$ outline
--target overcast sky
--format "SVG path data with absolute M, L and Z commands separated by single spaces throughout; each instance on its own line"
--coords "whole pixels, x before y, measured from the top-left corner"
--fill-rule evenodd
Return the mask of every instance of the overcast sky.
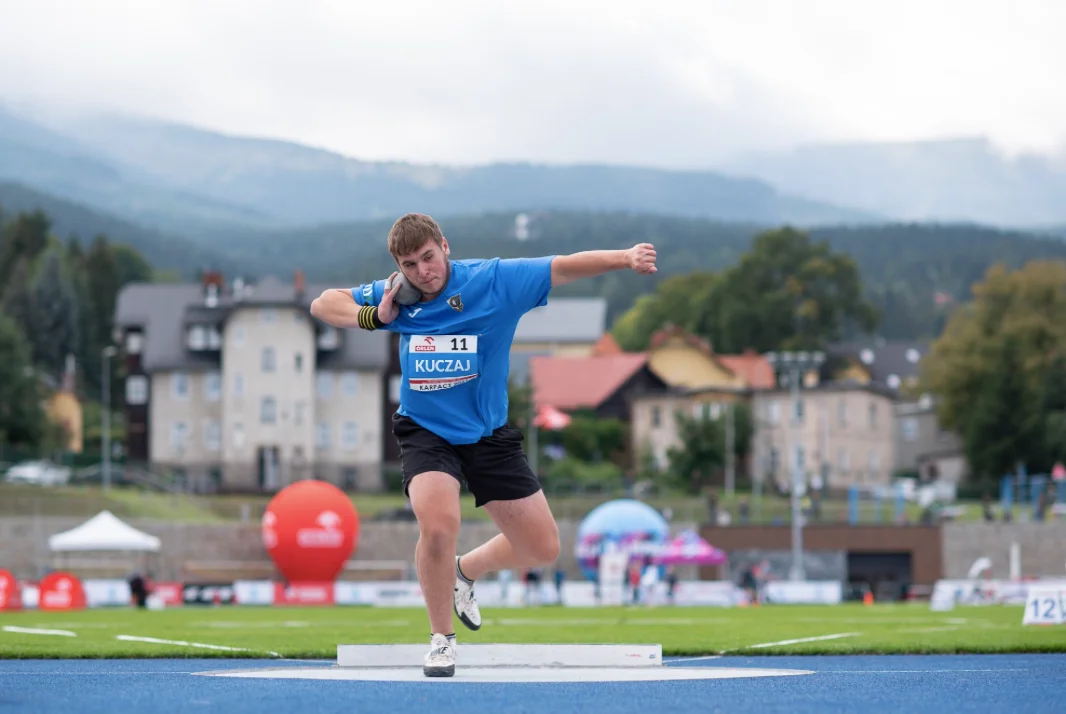
M 733 153 L 810 141 L 902 140 L 985 134 L 1008 152 L 1066 150 L 1066 0 L 707 0 L 685 3 L 663 0 L 540 0 L 526 4 L 486 0 L 0 0 L 0 101 L 14 106 L 43 101 L 140 113 L 232 133 L 290 139 L 362 158 L 459 163 L 520 160 L 554 163 L 588 161 L 679 167 L 709 166 Z

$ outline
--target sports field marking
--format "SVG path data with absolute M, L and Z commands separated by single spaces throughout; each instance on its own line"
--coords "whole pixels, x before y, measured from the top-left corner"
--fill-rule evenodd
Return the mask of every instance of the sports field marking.
M 955 631 L 959 629 L 959 626 L 940 626 L 938 627 L 914 628 L 897 630 L 901 633 L 921 633 L 946 632 Z
M 733 622 L 726 618 L 643 618 L 614 617 L 610 618 L 534 618 L 530 619 L 516 618 L 485 618 L 486 624 L 529 626 L 568 625 L 602 625 L 606 626 L 645 625 L 681 625 L 688 626 L 700 624 L 724 624 Z
M 190 623 L 190 627 L 205 627 L 231 629 L 258 628 L 275 628 L 279 627 L 290 628 L 299 628 L 310 627 L 312 623 L 305 621 L 286 621 L 278 622 L 256 621 L 245 622 L 231 621 L 205 621 Z M 318 623 L 324 625 L 327 623 Z
M 777 642 L 761 643 L 753 645 L 749 645 L 746 649 L 764 648 L 804 643 L 837 639 L 858 636 L 863 633 L 853 632 L 851 633 L 841 633 L 819 636 L 778 641 Z
M 66 630 L 33 628 L 29 628 L 14 626 L 3 626 L 3 631 L 22 634 L 29 634 L 55 636 L 77 637 L 77 633 Z
M 91 623 L 69 622 L 49 622 L 45 623 L 33 623 L 33 627 L 49 629 L 54 628 L 67 628 L 90 629 L 113 629 L 121 626 L 116 623 Z
M 257 650 L 246 648 L 190 642 L 186 641 L 170 640 L 148 637 L 125 635 L 116 635 L 115 640 L 184 646 L 207 649 L 230 651 L 257 652 Z M 266 653 L 276 657 L 282 657 L 277 652 L 267 651 Z

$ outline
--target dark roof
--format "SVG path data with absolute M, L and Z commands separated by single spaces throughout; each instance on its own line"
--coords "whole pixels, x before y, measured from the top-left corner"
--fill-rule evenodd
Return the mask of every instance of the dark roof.
M 801 393 L 827 393 L 857 391 L 863 391 L 881 396 L 893 401 L 898 400 L 898 392 L 876 382 L 864 383 L 848 380 L 831 381 L 821 382 L 814 386 L 805 386 L 801 389 Z M 786 396 L 791 394 L 789 387 L 776 387 L 778 388 L 750 390 L 753 395 L 764 395 L 777 394 Z
M 222 324 L 228 316 L 242 305 L 262 306 L 266 305 L 289 306 L 308 309 L 312 300 L 332 285 L 308 285 L 302 297 L 298 300 L 293 287 L 268 276 L 254 286 L 246 286 L 240 300 L 235 300 L 231 290 L 220 296 L 216 307 L 205 306 L 202 288 L 199 284 L 137 283 L 127 285 L 120 292 L 116 301 L 115 324 L 117 328 L 142 327 L 144 335 L 142 365 L 146 372 L 173 370 L 203 371 L 219 367 L 217 358 L 188 351 L 184 345 L 184 329 L 191 324 Z M 338 330 L 341 347 L 333 353 L 324 353 L 318 368 L 341 369 L 384 369 L 388 362 L 389 339 L 386 332 L 369 332 L 357 329 Z
M 896 389 L 909 378 L 918 377 L 921 359 L 929 352 L 928 343 L 913 341 L 870 341 L 845 343 L 832 346 L 827 351 L 830 356 L 840 357 L 853 359 L 870 373 L 872 381 Z M 893 377 L 898 378 L 898 385 Z
M 607 302 L 605 298 L 550 298 L 545 306 L 536 308 L 524 314 L 518 324 L 513 341 L 517 343 L 544 342 L 564 343 L 569 342 L 585 342 L 594 343 L 602 337 L 606 329 Z

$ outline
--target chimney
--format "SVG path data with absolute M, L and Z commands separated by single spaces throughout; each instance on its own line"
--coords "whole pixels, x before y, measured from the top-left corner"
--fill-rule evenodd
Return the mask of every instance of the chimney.
M 222 274 L 217 271 L 203 271 L 201 278 L 201 282 L 204 292 L 204 304 L 208 307 L 216 307 L 224 284 L 224 280 Z
M 297 269 L 294 274 L 295 295 L 297 300 L 302 300 L 305 290 L 305 282 L 303 270 Z
M 75 358 L 73 354 L 67 353 L 65 363 L 65 369 L 63 377 L 61 391 L 73 394 L 75 389 Z

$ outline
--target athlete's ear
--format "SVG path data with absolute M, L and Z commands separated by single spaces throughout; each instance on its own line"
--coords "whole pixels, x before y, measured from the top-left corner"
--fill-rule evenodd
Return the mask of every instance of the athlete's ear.
M 442 245 L 445 256 L 448 256 L 450 253 L 450 249 L 446 238 L 442 236 Z

